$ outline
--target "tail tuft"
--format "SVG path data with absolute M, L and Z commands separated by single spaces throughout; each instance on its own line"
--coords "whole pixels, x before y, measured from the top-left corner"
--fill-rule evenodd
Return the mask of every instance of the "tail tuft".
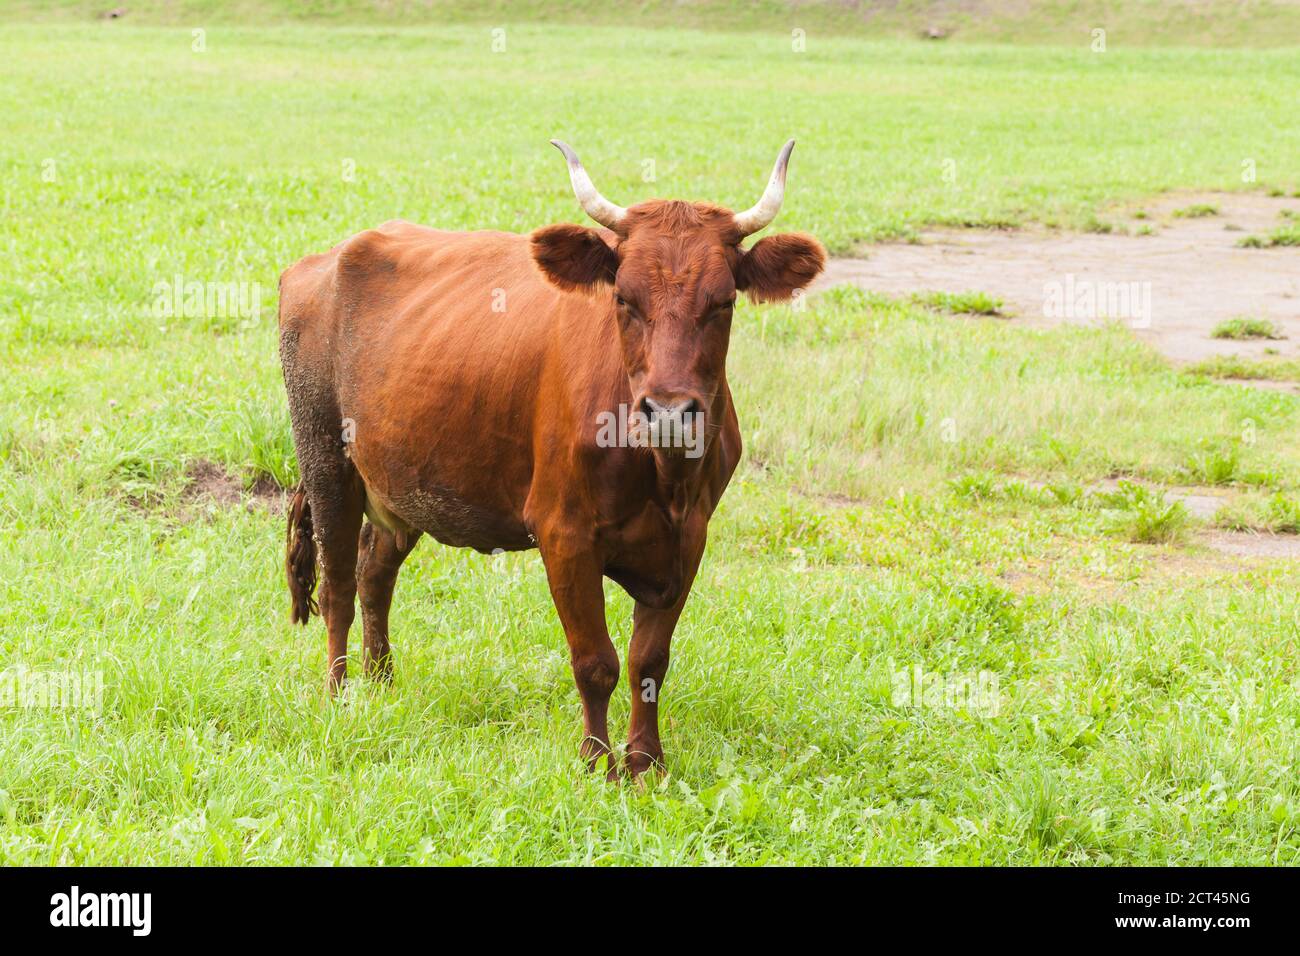
M 287 519 L 285 570 L 292 603 L 291 612 L 291 622 L 307 624 L 312 614 L 319 614 L 319 608 L 313 596 L 317 580 L 316 546 L 314 540 L 311 510 L 304 486 L 300 484 L 292 497 Z

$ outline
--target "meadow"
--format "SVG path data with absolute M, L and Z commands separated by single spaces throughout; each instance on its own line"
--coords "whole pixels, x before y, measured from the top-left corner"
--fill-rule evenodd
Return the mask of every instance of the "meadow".
M 445 25 L 24 23 L 1 29 L 0 224 L 0 517 L 0 671 L 102 673 L 102 707 L 77 710 L 0 707 L 0 864 L 579 863 L 1213 863 L 1294 865 L 1300 858 L 1296 563 L 1230 557 L 1207 546 L 1212 530 L 1300 531 L 1300 398 L 1223 383 L 1171 366 L 1119 327 L 1038 330 L 961 312 L 960 304 L 829 290 L 804 308 L 744 306 L 735 317 L 729 369 L 747 454 L 714 522 L 705 563 L 678 631 L 663 706 L 668 773 L 644 787 L 607 784 L 578 761 L 579 702 L 537 554 L 485 557 L 424 542 L 402 571 L 393 608 L 394 687 L 354 680 L 343 703 L 323 699 L 324 629 L 289 627 L 279 489 L 297 481 L 277 354 L 275 281 L 292 261 L 387 219 L 520 231 L 580 217 L 551 136 L 572 142 L 605 195 L 625 204 L 656 194 L 751 205 L 782 141 L 797 136 L 786 207 L 774 228 L 808 230 L 841 255 L 933 225 L 1095 228 L 1114 206 L 1174 188 L 1292 190 L 1300 187 L 1299 62 L 1293 49 L 1217 49 L 951 44 L 810 35 L 797 53 L 788 30 L 744 33 L 530 23 Z M 257 309 L 159 309 L 159 293 L 176 280 L 254 287 Z M 899 694 L 919 668 L 950 688 L 993 680 L 993 702 Z M 1225 495 L 1222 516 L 1199 519 L 1165 496 L 1174 487 Z M 632 601 L 608 585 L 610 634 L 625 655 Z M 615 692 L 611 724 L 621 742 L 627 689 Z

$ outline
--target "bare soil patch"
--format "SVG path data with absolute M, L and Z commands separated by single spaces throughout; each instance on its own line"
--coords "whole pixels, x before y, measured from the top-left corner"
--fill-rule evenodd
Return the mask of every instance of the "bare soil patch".
M 1049 286 L 1103 289 L 1113 284 L 1149 283 L 1150 323 L 1129 316 L 1117 319 L 1175 363 L 1191 363 L 1218 356 L 1300 358 L 1300 248 L 1241 248 L 1236 245 L 1246 235 L 1266 235 L 1285 223 L 1284 210 L 1300 216 L 1300 199 L 1235 193 L 1169 193 L 1137 207 L 1117 210 L 1107 219 L 1116 229 L 1110 233 L 1068 233 L 1040 228 L 1010 231 L 937 230 L 924 233 L 919 243 L 863 246 L 864 258 L 833 259 L 815 289 L 847 283 L 892 296 L 929 291 L 951 292 L 982 291 L 1003 300 L 1011 321 L 1037 327 L 1103 322 L 1107 319 L 1048 313 Z M 1271 319 L 1287 337 L 1273 341 L 1211 339 L 1210 333 L 1218 323 L 1242 315 Z M 1250 381 L 1250 386 L 1298 391 L 1294 383 Z M 1212 214 L 1188 215 L 1193 207 L 1213 207 Z
M 1300 559 L 1300 536 L 1290 535 L 1277 535 L 1265 533 L 1220 531 L 1211 533 L 1206 537 L 1205 542 L 1209 547 L 1224 554 L 1240 557 L 1251 558 Z
M 246 489 L 241 479 L 229 473 L 220 465 L 205 459 L 196 459 L 187 466 L 185 474 L 189 482 L 181 493 L 182 507 L 230 507 L 246 503 L 249 508 L 257 506 L 265 507 L 272 511 L 283 511 L 286 491 L 267 477 L 259 477 L 250 488 Z

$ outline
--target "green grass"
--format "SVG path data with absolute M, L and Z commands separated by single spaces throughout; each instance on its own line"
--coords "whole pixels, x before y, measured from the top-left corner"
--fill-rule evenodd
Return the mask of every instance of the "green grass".
M 997 316 L 1001 314 L 1002 300 L 982 292 L 972 291 L 961 293 L 929 292 L 913 295 L 912 300 L 918 304 L 931 309 L 957 315 Z
M 205 35 L 206 53 L 194 53 L 189 29 L 121 25 L 9 27 L 0 39 L 9 77 L 0 98 L 10 129 L 0 155 L 4 193 L 15 198 L 0 235 L 34 245 L 30 255 L 62 271 L 10 280 L 8 322 L 44 338 L 56 322 L 66 340 L 91 337 L 88 319 L 130 335 L 141 302 L 164 268 L 211 268 L 187 253 L 181 233 L 195 229 L 230 252 L 221 277 L 274 276 L 285 262 L 377 221 L 399 215 L 450 227 L 523 228 L 576 215 L 550 137 L 565 136 L 578 148 L 601 189 L 623 203 L 661 193 L 746 206 L 755 201 L 779 144 L 798 137 L 784 226 L 812 231 L 839 252 L 860 241 L 909 235 L 925 224 L 1087 223 L 1106 204 L 1194 183 L 1205 188 L 1242 189 L 1239 163 L 1221 157 L 1254 155 L 1260 127 L 1270 129 L 1268 175 L 1290 181 L 1300 167 L 1300 140 L 1286 92 L 1300 83 L 1300 62 L 1281 51 L 1121 50 L 1100 57 L 1085 50 L 896 44 L 830 39 L 801 54 L 764 35 L 581 29 L 523 24 L 508 29 L 506 51 L 494 54 L 488 29 L 468 26 L 421 30 L 211 26 Z M 111 225 L 114 240 L 147 243 L 152 252 L 130 266 L 74 241 L 87 212 Z M 130 60 L 130 68 L 105 76 L 98 66 L 108 58 Z M 105 297 L 84 288 L 101 275 L 119 292 Z M 146 214 L 151 207 L 180 210 L 180 221 L 167 223 Z M 62 126 L 46 121 L 55 103 L 70 116 Z M 97 151 L 111 137 L 115 159 L 106 167 Z M 769 51 L 761 72 L 743 67 Z
M 1187 481 L 1192 484 L 1216 486 L 1229 484 L 1241 477 L 1241 456 L 1239 443 L 1219 441 L 1215 442 L 1200 440 L 1194 450 L 1189 451 L 1184 468 L 1187 474 Z
M 1300 381 L 1300 362 L 1292 359 L 1253 359 L 1235 356 L 1215 356 L 1187 366 L 1184 372 L 1191 376 L 1201 376 L 1215 378 L 1258 380 Z
M 1194 204 L 1190 206 L 1177 209 L 1173 211 L 1173 216 L 1177 218 L 1200 218 L 1217 216 L 1219 211 L 1217 206 L 1210 204 Z
M 1289 221 L 1266 236 L 1253 235 L 1245 237 L 1237 243 L 1240 247 L 1248 248 L 1291 247 L 1300 246 L 1300 222 Z
M 1300 246 L 1300 222 L 1293 221 L 1273 231 L 1269 237 L 1268 244 L 1275 247 L 1283 246 L 1288 247 Z
M 1233 530 L 1251 530 L 1279 534 L 1300 534 L 1300 503 L 1295 498 L 1279 493 L 1244 496 L 1219 512 L 1214 520 L 1217 525 Z
M 1098 495 L 1098 502 L 1107 513 L 1108 530 L 1121 535 L 1134 542 L 1153 544 L 1174 542 L 1184 539 L 1190 523 L 1190 516 L 1182 502 L 1168 502 L 1163 492 L 1129 481 L 1121 481 L 1116 491 Z
M 1248 339 L 1264 339 L 1275 340 L 1284 338 L 1274 323 L 1269 320 L 1257 317 L 1243 316 L 1220 322 L 1211 332 L 1212 338 L 1241 340 Z
M 1300 168 L 1300 138 L 1287 116 L 1296 59 L 1274 52 L 1115 49 L 1101 60 L 1070 50 L 824 40 L 801 57 L 768 55 L 764 36 L 511 26 L 505 55 L 479 27 L 329 29 L 299 25 L 209 29 L 207 54 L 191 53 L 189 30 L 123 25 L 13 27 L 0 34 L 4 269 L 0 282 L 0 519 L 0 660 L 5 668 L 103 674 L 100 712 L 0 707 L 0 863 L 1300 863 L 1296 666 L 1290 639 L 1300 607 L 1300 571 L 1285 562 L 1224 562 L 1199 544 L 1199 525 L 1162 497 L 1161 484 L 1217 480 L 1282 530 L 1300 493 L 1297 399 L 1175 372 L 1122 328 L 1035 330 L 1004 322 L 961 321 L 913 302 L 835 289 L 803 309 L 741 306 L 728 361 L 747 453 L 711 530 L 709 552 L 680 627 L 663 704 L 670 775 L 645 789 L 604 784 L 579 765 L 579 705 L 537 555 L 489 558 L 423 543 L 402 572 L 392 620 L 398 679 L 390 690 L 357 679 L 342 704 L 322 700 L 323 629 L 291 629 L 282 575 L 283 517 L 259 495 L 229 505 L 196 496 L 190 477 L 203 461 L 221 465 L 239 486 L 295 480 L 274 332 L 276 275 L 299 256 L 395 215 L 442 226 L 523 229 L 578 216 L 551 135 L 571 138 L 604 191 L 624 203 L 655 193 L 751 203 L 783 138 L 800 136 L 782 227 L 809 229 L 837 249 L 937 222 L 1084 221 L 1111 202 L 1170 188 L 1229 187 L 1262 136 L 1280 182 Z M 985 673 L 997 677 L 996 713 L 898 699 L 898 677 L 914 666 L 953 682 Z M 258 283 L 257 315 L 159 310 L 157 288 L 176 277 L 203 283 Z M 632 603 L 609 585 L 610 631 L 625 652 Z M 1082 489 L 1113 474 L 1153 488 L 1100 500 Z M 613 726 L 626 722 L 628 693 L 614 695 Z
M 1115 232 L 1116 228 L 1112 223 L 1099 219 L 1094 215 L 1090 214 L 1080 225 L 1082 231 L 1095 234 L 1110 234 Z

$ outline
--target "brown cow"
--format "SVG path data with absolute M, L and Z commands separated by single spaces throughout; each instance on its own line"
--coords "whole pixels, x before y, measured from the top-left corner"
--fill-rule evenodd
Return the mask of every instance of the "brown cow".
M 445 544 L 490 552 L 539 548 L 585 713 L 582 752 L 592 762 L 610 752 L 606 706 L 618 679 L 619 659 L 606 629 L 602 575 L 620 584 L 636 601 L 628 664 L 632 703 L 626 763 L 634 775 L 663 760 L 656 716 L 672 635 L 704 551 L 707 524 L 741 456 L 741 438 L 724 370 L 736 290 L 759 300 L 785 300 L 821 272 L 826 254 L 814 238 L 793 234 L 767 236 L 745 251 L 740 240 L 769 224 L 780 209 L 792 140 L 783 147 L 761 202 L 741 215 L 711 204 L 655 200 L 623 209 L 598 194 L 572 148 L 554 140 L 565 156 L 576 197 L 602 230 L 561 223 L 523 235 L 494 232 L 450 233 L 398 221 L 358 234 L 324 254 L 306 257 L 282 274 L 280 290 L 281 355 L 302 481 L 289 512 L 286 566 L 296 622 L 308 621 L 318 562 L 323 579 L 318 606 L 328 630 L 328 688 L 336 691 L 345 678 L 347 637 L 359 591 L 367 674 L 391 678 L 388 612 L 399 567 L 424 532 Z M 621 410 L 627 428 L 602 429 Z

